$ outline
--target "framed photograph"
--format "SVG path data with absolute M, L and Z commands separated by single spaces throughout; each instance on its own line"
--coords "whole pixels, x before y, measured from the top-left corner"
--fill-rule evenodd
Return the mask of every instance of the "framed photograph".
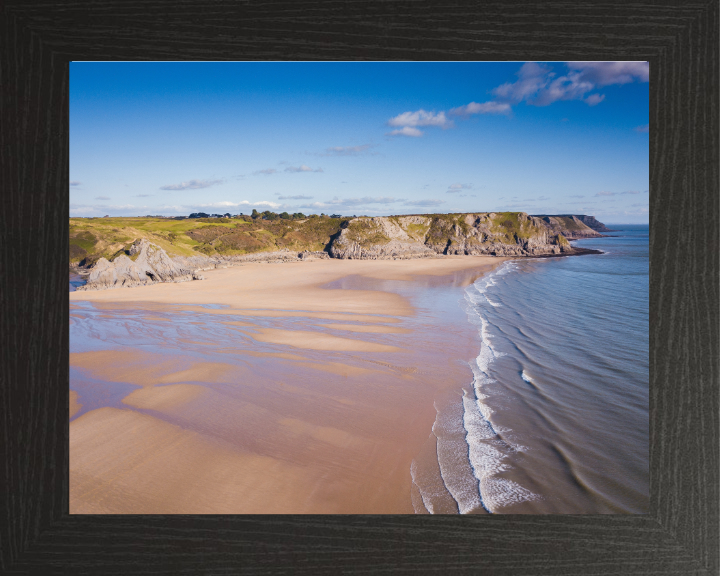
M 5 485 L 0 562 L 9 573 L 245 572 L 249 573 L 478 572 L 505 574 L 712 573 L 718 569 L 717 324 L 718 171 L 717 4 L 573 8 L 446 7 L 447 25 L 388 6 L 378 11 L 303 12 L 301 5 L 271 10 L 260 4 L 206 8 L 200 22 L 190 6 L 177 9 L 169 26 L 111 7 L 36 11 L 18 4 L 4 7 L 3 55 L 5 182 L 12 193 L 5 219 L 9 253 L 5 287 Z

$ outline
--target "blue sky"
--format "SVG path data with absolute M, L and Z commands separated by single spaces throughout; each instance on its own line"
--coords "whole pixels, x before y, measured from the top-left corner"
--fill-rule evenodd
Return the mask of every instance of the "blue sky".
M 228 63 L 126 63 L 72 62 L 70 69 L 70 216 L 186 215 L 193 212 L 248 214 L 252 209 L 350 215 L 379 215 L 448 212 L 523 211 L 533 214 L 590 214 L 607 223 L 647 223 L 649 198 L 649 70 L 647 62 L 457 63 L 330 63 L 250 62 Z

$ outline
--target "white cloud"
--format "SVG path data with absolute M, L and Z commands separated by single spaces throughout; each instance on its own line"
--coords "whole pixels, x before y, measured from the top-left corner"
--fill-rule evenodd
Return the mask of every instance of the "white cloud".
M 393 136 L 400 135 L 414 137 L 420 137 L 424 134 L 422 131 L 416 128 L 412 127 L 404 127 L 401 129 L 394 130 L 385 134 L 388 135 Z
M 589 81 L 599 86 L 604 86 L 614 84 L 624 84 L 636 81 L 645 82 L 649 82 L 649 63 L 642 61 L 618 61 L 614 62 L 566 62 L 569 69 L 578 71 L 582 79 Z
M 424 200 L 405 201 L 402 205 L 408 206 L 429 207 L 433 206 L 437 206 L 446 203 L 442 200 L 432 199 Z
M 198 189 L 206 188 L 224 182 L 221 180 L 188 180 L 190 181 L 183 182 L 179 184 L 166 185 L 159 188 L 162 190 L 175 190 Z
M 266 206 L 276 208 L 280 206 L 280 204 L 269 201 L 250 202 L 245 200 L 238 202 L 222 201 L 213 203 L 201 204 L 195 204 L 192 206 L 199 208 L 237 208 L 245 206 Z
M 306 172 L 323 172 L 322 168 L 313 169 L 308 166 L 303 164 L 302 166 L 296 167 L 291 166 L 287 167 L 284 171 L 293 173 Z
M 389 120 L 387 125 L 395 127 L 402 127 L 435 126 L 445 128 L 452 126 L 452 122 L 447 119 L 444 110 L 435 114 L 421 109 L 414 112 L 405 112 Z
M 290 196 L 284 196 L 280 195 L 279 194 L 278 199 L 282 200 L 286 200 L 290 199 L 295 200 L 300 200 L 313 199 L 313 197 L 309 196 L 300 195 Z
M 513 83 L 506 83 L 499 86 L 492 91 L 494 95 L 502 100 L 517 103 L 533 97 L 539 90 L 547 85 L 548 81 L 554 74 L 551 68 L 532 62 L 526 62 L 517 73 L 519 79 Z
M 81 185 L 81 182 L 77 181 L 71 181 L 70 180 L 69 185 L 74 187 L 77 186 Z
M 420 137 L 424 133 L 417 127 L 432 126 L 439 127 L 445 129 L 453 126 L 453 122 L 447 118 L 443 110 L 437 113 L 429 112 L 422 109 L 414 112 L 405 112 L 388 120 L 387 125 L 399 128 L 385 134 L 387 135 L 394 136 L 398 135 L 414 137 Z
M 450 185 L 446 193 L 457 193 L 463 190 L 472 189 L 472 184 L 455 183 Z
M 467 116 L 474 114 L 509 114 L 512 110 L 510 104 L 506 102 L 488 101 L 489 102 L 480 103 L 472 102 L 466 105 L 450 109 L 449 113 L 454 115 Z
M 567 62 L 568 71 L 566 75 L 559 76 L 549 67 L 528 61 L 518 70 L 518 80 L 513 83 L 506 83 L 493 90 L 493 93 L 500 102 L 518 103 L 524 101 L 531 105 L 545 106 L 561 100 L 582 100 L 591 106 L 597 105 L 604 100 L 604 94 L 590 93 L 597 88 L 613 84 L 623 84 L 636 81 L 645 82 L 649 81 L 649 67 L 647 62 Z
M 146 197 L 150 197 L 153 195 L 147 194 L 140 194 L 133 197 L 143 198 Z
M 99 196 L 94 198 L 97 200 L 109 200 L 112 198 L 105 196 Z
M 641 133 L 649 133 L 649 124 L 644 124 L 646 125 L 641 125 L 634 128 L 635 131 Z
M 586 98 L 584 100 L 588 105 L 593 106 L 598 104 L 604 100 L 605 96 L 600 94 L 595 93 L 590 95 Z
M 546 106 L 560 100 L 581 100 L 590 106 L 598 105 L 605 99 L 605 95 L 593 91 L 598 88 L 613 84 L 623 84 L 636 81 L 645 82 L 649 81 L 649 66 L 647 62 L 566 62 L 568 72 L 564 75 L 558 76 L 550 66 L 532 62 L 524 63 L 517 73 L 518 79 L 514 82 L 505 83 L 492 90 L 495 99 L 481 103 L 475 102 L 449 109 L 448 114 L 463 117 L 467 117 L 474 114 L 511 114 L 513 105 L 524 101 L 529 105 Z M 421 109 L 414 112 L 405 112 L 388 120 L 387 125 L 398 128 L 385 134 L 391 136 L 421 137 L 424 133 L 418 127 L 435 126 L 445 129 L 453 126 L 452 121 L 448 119 L 444 111 L 430 112 Z M 638 131 L 646 131 L 642 127 L 638 127 Z
M 606 191 L 602 191 L 595 194 L 596 197 L 607 196 L 613 196 L 617 193 L 613 192 Z
M 277 173 L 277 170 L 273 168 L 269 168 L 267 169 L 259 170 L 252 173 L 256 175 L 260 174 L 269 175 Z

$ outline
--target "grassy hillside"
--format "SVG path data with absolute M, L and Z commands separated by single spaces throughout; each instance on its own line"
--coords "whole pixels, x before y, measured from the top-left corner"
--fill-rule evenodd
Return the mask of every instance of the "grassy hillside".
M 70 218 L 70 263 L 90 264 L 102 257 L 112 260 L 116 256 L 125 252 L 136 239 L 144 238 L 160 246 L 171 256 L 212 255 L 234 255 L 265 251 L 273 251 L 285 248 L 293 250 L 323 250 L 346 219 L 325 217 L 314 217 L 301 220 L 277 220 L 209 218 L 177 220 L 158 218 L 132 217 L 111 218 Z
M 328 249 L 330 241 L 343 227 L 347 227 L 346 239 L 356 242 L 363 248 L 386 244 L 389 240 L 381 224 L 366 217 L 356 219 L 315 216 L 305 218 L 298 213 L 295 218 L 268 213 L 273 219 L 243 217 L 233 218 L 200 218 L 177 220 L 151 217 L 117 218 L 70 218 L 70 263 L 89 265 L 101 257 L 111 260 L 127 251 L 135 240 L 143 238 L 161 247 L 171 256 L 214 255 L 238 255 L 287 249 L 294 251 L 319 251 Z M 451 247 L 454 242 L 484 242 L 488 236 L 494 241 L 511 245 L 545 231 L 544 226 L 537 227 L 525 214 L 517 212 L 501 212 L 489 214 L 438 214 L 391 216 L 386 219 L 403 229 L 413 240 L 437 248 Z M 583 229 L 570 217 L 556 217 L 560 225 L 571 231 Z M 478 223 L 481 234 L 468 235 Z

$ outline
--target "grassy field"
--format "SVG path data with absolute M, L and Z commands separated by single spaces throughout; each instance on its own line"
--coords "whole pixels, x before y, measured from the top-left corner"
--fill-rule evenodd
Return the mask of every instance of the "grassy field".
M 102 256 L 110 260 L 126 251 L 135 240 L 143 238 L 160 246 L 171 256 L 213 255 L 217 254 L 230 255 L 285 249 L 323 251 L 346 218 L 315 217 L 302 220 L 249 220 L 218 218 L 210 218 L 175 220 L 160 218 L 134 217 L 114 217 L 110 218 L 70 218 L 70 264 L 91 264 Z

